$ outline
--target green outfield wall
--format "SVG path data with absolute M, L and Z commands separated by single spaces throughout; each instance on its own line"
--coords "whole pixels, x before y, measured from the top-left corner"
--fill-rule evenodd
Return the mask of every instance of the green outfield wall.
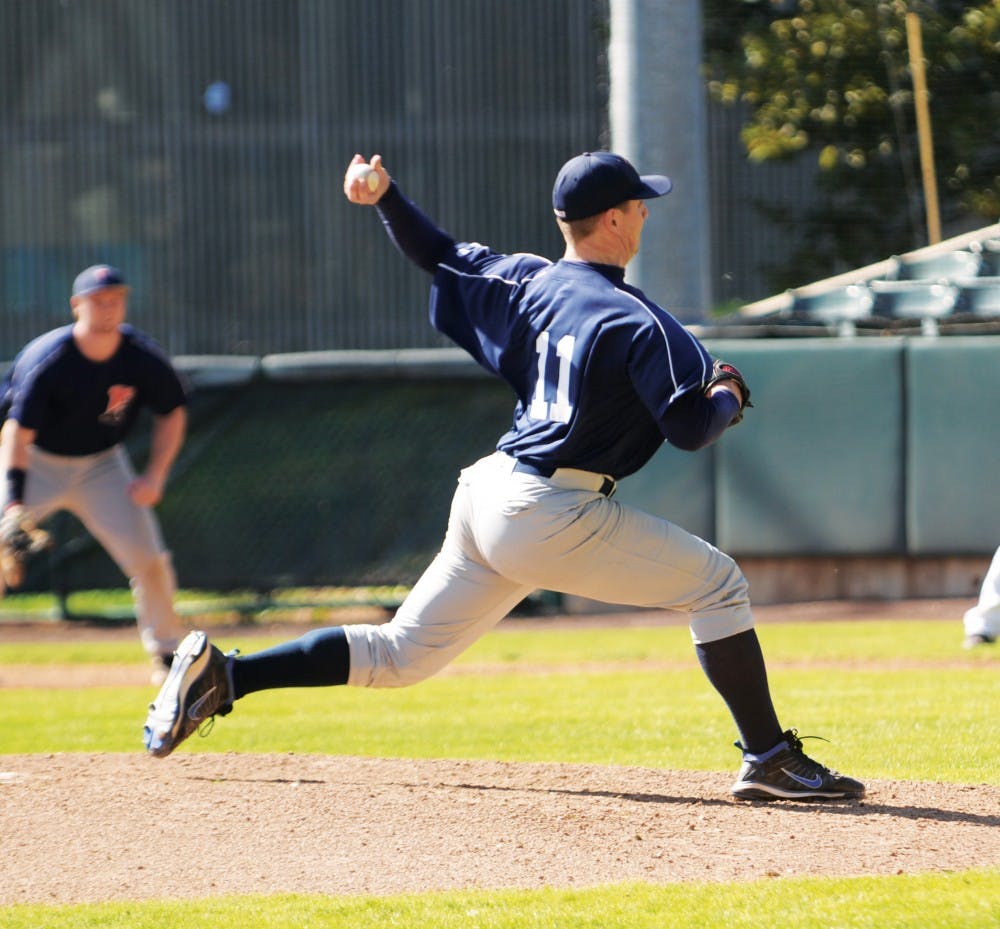
M 412 583 L 436 552 L 445 528 L 456 476 L 462 466 L 489 452 L 511 421 L 512 401 L 507 386 L 482 374 L 461 352 L 447 350 L 178 358 L 193 386 L 189 435 L 159 513 L 182 587 L 268 590 L 280 587 Z M 1000 541 L 1000 433 L 1000 337 L 887 338 L 706 340 L 711 352 L 740 366 L 752 387 L 754 408 L 712 448 L 692 455 L 665 446 L 642 472 L 622 482 L 618 499 L 669 518 L 743 560 L 778 565 L 835 559 L 878 565 L 955 558 L 987 561 Z M 125 584 L 117 569 L 74 519 L 63 513 L 53 521 L 59 548 L 33 567 L 28 587 L 69 590 Z M 141 429 L 130 449 L 141 465 L 148 433 Z

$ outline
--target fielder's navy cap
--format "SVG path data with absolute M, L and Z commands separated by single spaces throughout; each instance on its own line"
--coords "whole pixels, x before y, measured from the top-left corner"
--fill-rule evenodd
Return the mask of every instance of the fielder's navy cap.
M 74 281 L 72 292 L 72 296 L 79 296 L 88 294 L 104 288 L 116 286 L 125 286 L 126 282 L 121 271 L 111 265 L 99 264 L 90 267 L 81 272 Z
M 628 200 L 657 198 L 668 193 L 672 187 L 671 179 L 662 175 L 639 175 L 635 168 L 622 156 L 604 151 L 592 153 L 586 152 L 571 159 L 562 167 L 555 181 L 552 198 L 556 216 L 567 221 L 582 219 L 602 212 Z

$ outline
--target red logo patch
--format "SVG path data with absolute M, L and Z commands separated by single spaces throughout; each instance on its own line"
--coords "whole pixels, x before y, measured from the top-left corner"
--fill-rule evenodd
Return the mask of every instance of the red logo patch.
M 122 421 L 136 392 L 134 386 L 124 385 L 112 385 L 108 390 L 108 401 L 107 408 L 99 417 L 100 423 L 115 425 Z

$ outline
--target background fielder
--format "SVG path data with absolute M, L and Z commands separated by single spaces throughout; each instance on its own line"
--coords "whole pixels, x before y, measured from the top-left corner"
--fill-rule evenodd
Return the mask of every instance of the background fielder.
M 169 471 L 183 443 L 186 426 L 186 390 L 167 357 L 151 339 L 125 323 L 129 290 L 121 271 L 105 264 L 84 269 L 75 280 L 70 301 L 75 322 L 34 339 L 19 353 L 5 379 L 0 400 L 6 419 L 0 437 L 0 453 L 8 480 L 0 540 L 13 538 L 23 523 L 39 522 L 59 509 L 75 514 L 131 581 L 141 642 L 154 661 L 153 682 L 160 685 L 184 631 L 172 606 L 176 585 L 171 559 L 151 508 L 161 500 Z M 137 476 L 122 444 L 144 405 L 155 414 L 149 458 L 145 471 Z
M 147 718 L 143 739 L 152 755 L 166 756 L 207 717 L 229 712 L 235 699 L 266 688 L 339 684 L 386 687 L 412 685 L 434 674 L 491 628 L 533 589 L 560 591 L 607 602 L 686 611 L 701 667 L 729 706 L 739 731 L 745 758 L 732 793 L 748 799 L 861 797 L 864 786 L 808 759 L 794 730 L 782 731 L 774 711 L 742 573 L 731 557 L 668 521 L 611 500 L 616 481 L 640 469 L 665 440 L 690 451 L 709 444 L 740 419 L 750 394 L 737 370 L 714 363 L 705 349 L 677 320 L 624 280 L 625 266 L 637 254 L 648 211 L 645 201 L 668 193 L 672 182 L 661 174 L 641 177 L 623 157 L 602 151 L 572 158 L 558 173 L 552 203 L 567 249 L 558 263 L 530 254 L 502 255 L 479 243 L 455 241 L 401 194 L 375 155 L 372 178 L 356 155 L 345 177 L 345 195 L 354 203 L 376 205 L 387 231 L 404 255 L 433 276 L 430 309 L 431 323 L 511 386 L 517 398 L 513 424 L 490 455 L 460 472 L 443 547 L 389 623 L 319 630 L 244 659 L 224 655 L 199 631 L 187 636 Z

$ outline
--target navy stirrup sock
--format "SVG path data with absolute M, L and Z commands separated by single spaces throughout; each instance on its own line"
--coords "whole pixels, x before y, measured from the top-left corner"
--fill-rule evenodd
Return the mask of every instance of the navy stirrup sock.
M 237 700 L 250 692 L 280 688 L 342 685 L 347 683 L 350 666 L 349 646 L 342 626 L 310 631 L 298 638 L 248 656 L 235 659 L 232 665 L 234 696 Z
M 695 646 L 699 661 L 708 679 L 725 701 L 740 733 L 742 746 L 749 752 L 757 754 L 765 752 L 782 739 L 782 733 L 770 695 L 763 656 L 755 629 L 732 636 Z

